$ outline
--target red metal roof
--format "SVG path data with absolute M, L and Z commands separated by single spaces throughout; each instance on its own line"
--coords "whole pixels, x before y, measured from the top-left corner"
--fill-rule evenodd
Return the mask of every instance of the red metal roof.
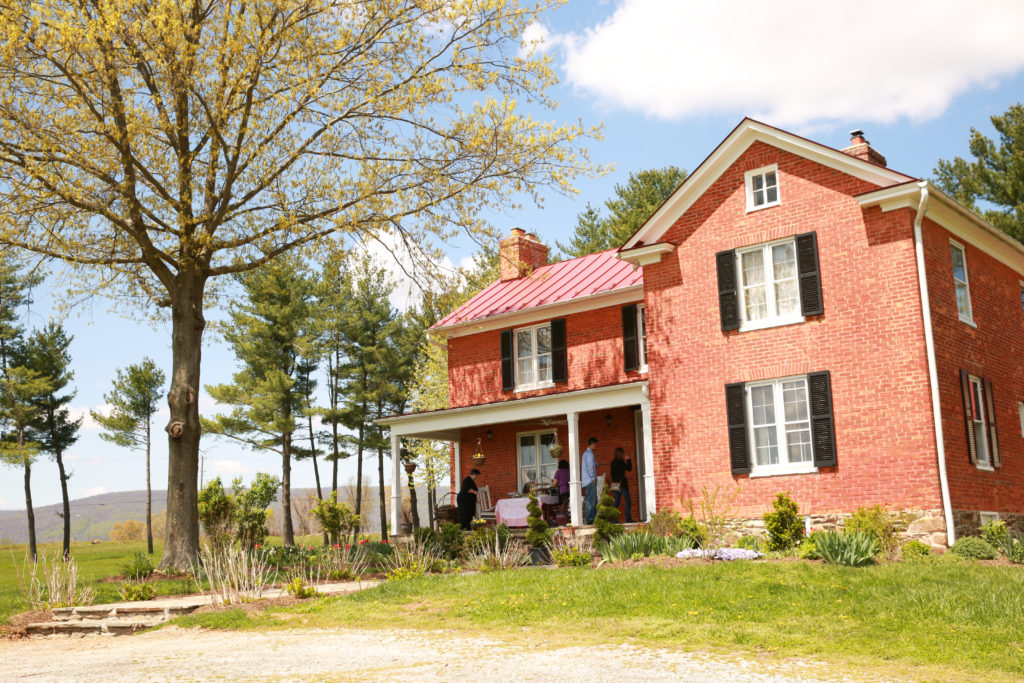
M 562 302 L 642 284 L 643 280 L 642 269 L 616 258 L 616 248 L 540 267 L 530 275 L 516 280 L 494 282 L 478 294 L 435 324 L 434 329 L 441 328 L 532 308 Z

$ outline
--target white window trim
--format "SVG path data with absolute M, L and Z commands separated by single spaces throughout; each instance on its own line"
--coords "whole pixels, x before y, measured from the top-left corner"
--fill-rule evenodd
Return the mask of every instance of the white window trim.
M 638 372 L 648 372 L 648 362 L 646 344 L 645 306 L 645 304 L 641 303 L 636 306 L 636 326 L 637 352 L 639 364 Z
M 541 382 L 536 380 L 539 374 L 539 369 L 537 349 L 537 329 L 544 327 L 551 327 L 551 321 L 531 326 L 518 328 L 513 330 L 513 366 L 515 381 L 515 392 L 531 391 L 555 386 L 553 379 Z M 518 334 L 526 330 L 531 330 L 532 346 L 532 360 L 534 382 L 528 384 L 521 383 L 519 375 L 519 357 Z M 554 353 L 552 348 L 551 354 L 553 365 Z
M 810 387 L 805 374 L 746 383 L 744 387 L 745 408 L 749 417 L 747 421 L 747 436 L 751 470 L 749 476 L 752 478 L 759 477 L 815 473 L 819 469 L 814 465 L 813 446 L 813 426 L 810 413 Z M 785 437 L 784 405 L 782 397 L 781 385 L 786 382 L 800 379 L 804 379 L 808 413 L 807 420 L 812 436 L 812 454 L 811 461 L 770 465 L 758 465 L 757 460 L 754 434 L 753 413 L 751 401 L 751 389 L 760 386 L 772 385 L 778 387 L 778 391 L 773 389 L 773 397 L 775 401 L 776 427 L 778 438 L 777 444 L 780 454 L 785 453 L 788 459 L 788 444 Z M 780 419 L 784 429 L 779 430 Z
M 786 316 L 770 316 L 760 320 L 750 321 L 746 319 L 746 309 L 742 262 L 742 254 L 760 249 L 766 254 L 765 267 L 765 287 L 766 305 L 769 311 L 775 311 L 774 272 L 770 284 L 767 280 L 769 269 L 768 264 L 772 247 L 789 242 L 793 243 L 794 255 L 796 255 L 795 235 L 781 239 L 735 249 L 739 314 L 741 319 L 739 331 L 743 332 L 802 323 L 807 319 L 799 311 L 803 305 L 799 298 L 799 268 L 797 272 L 798 313 L 794 315 Z
M 776 163 L 771 165 L 748 171 L 744 174 L 746 201 L 746 209 L 747 213 L 764 209 L 780 204 L 781 200 L 781 185 Z M 763 175 L 770 172 L 775 172 L 776 184 L 776 200 L 773 202 L 767 202 L 756 207 L 754 203 L 752 179 L 756 176 Z
M 973 306 L 969 281 L 969 275 L 966 254 L 966 249 L 964 245 L 950 238 L 950 244 L 961 252 L 963 262 L 964 274 L 964 278 L 963 282 L 967 292 L 967 314 L 964 315 L 959 312 L 959 306 L 957 306 L 959 320 L 977 329 L 977 325 L 973 318 Z M 954 272 L 954 302 L 956 302 L 956 285 L 958 281 Z
M 983 525 L 991 521 L 998 521 L 1000 518 L 998 512 L 988 511 L 979 511 L 979 516 L 980 524 Z
M 975 435 L 975 445 L 977 457 L 976 469 L 994 472 L 991 449 L 989 442 L 989 427 L 984 384 L 981 378 L 969 374 L 969 382 L 972 395 L 974 391 L 974 385 L 978 386 L 978 407 L 979 411 L 982 437 L 980 441 Z M 986 460 L 982 461 L 982 449 Z M 975 422 L 972 420 L 972 430 Z
M 1018 409 L 1020 421 L 1021 431 L 1022 436 L 1024 436 L 1024 402 L 1018 402 Z
M 557 444 L 557 432 L 553 429 L 545 429 L 522 432 L 517 432 L 515 444 L 516 448 L 517 493 L 521 492 L 525 483 L 522 472 L 523 466 L 521 460 L 521 441 L 523 437 L 535 437 L 535 448 L 537 448 L 538 468 L 538 472 L 540 472 L 540 442 L 539 437 L 548 434 L 552 434 Z

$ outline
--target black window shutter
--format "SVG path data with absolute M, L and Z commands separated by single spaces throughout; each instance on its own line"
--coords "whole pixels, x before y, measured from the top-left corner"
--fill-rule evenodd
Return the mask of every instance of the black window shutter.
M 820 271 L 816 235 L 815 231 L 798 235 L 795 239 L 801 303 L 801 312 L 803 316 L 822 315 L 824 311 L 820 275 Z
M 568 378 L 567 367 L 566 320 L 563 318 L 551 320 L 552 367 L 552 378 L 555 383 L 566 383 Z
M 622 324 L 623 334 L 624 368 L 626 372 L 639 370 L 638 338 L 637 329 L 637 306 L 632 304 L 622 307 Z
M 977 465 L 977 449 L 973 424 L 973 417 L 971 393 L 971 385 L 969 374 L 966 370 L 961 369 L 960 374 L 967 440 L 969 460 L 972 465 Z
M 830 379 L 830 375 L 828 371 L 808 373 L 808 380 L 814 467 L 836 467 L 837 461 L 833 408 Z
M 729 446 L 731 470 L 733 474 L 745 474 L 751 471 L 750 451 L 748 446 L 745 389 L 744 382 L 725 384 L 727 408 L 727 417 L 729 436 Z
M 735 250 L 730 250 L 717 253 L 716 258 L 721 324 L 722 331 L 739 330 L 740 324 L 736 256 Z
M 505 330 L 501 332 L 501 364 L 502 386 L 502 391 L 510 391 L 514 389 L 514 364 L 513 351 L 512 330 Z
M 985 379 L 983 383 L 985 395 L 986 409 L 985 414 L 988 421 L 988 431 L 991 460 L 993 467 L 1001 467 L 1001 463 L 996 426 L 996 416 L 992 394 L 992 384 L 989 380 Z

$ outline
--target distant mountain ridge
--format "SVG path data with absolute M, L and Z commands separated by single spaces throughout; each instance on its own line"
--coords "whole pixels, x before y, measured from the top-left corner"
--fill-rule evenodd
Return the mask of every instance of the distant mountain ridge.
M 114 525 L 127 520 L 145 521 L 146 491 L 141 490 L 106 493 L 70 501 L 71 521 L 71 537 L 73 541 L 107 540 Z M 63 534 L 62 503 L 34 507 L 38 543 L 61 541 Z M 11 543 L 27 543 L 28 538 L 26 510 L 0 510 L 0 545 Z M 379 530 L 377 488 L 364 489 L 363 514 L 363 530 L 372 533 Z M 152 512 L 155 518 L 166 509 L 166 490 L 153 490 L 152 495 Z M 427 516 L 426 491 L 420 486 L 417 490 L 419 512 L 424 525 Z M 273 533 L 275 528 L 280 526 L 281 506 L 279 501 L 274 504 L 270 527 Z M 314 493 L 315 489 L 292 489 L 293 510 L 297 501 Z M 296 534 L 304 532 L 296 525 Z M 339 499 L 343 498 L 339 486 Z M 440 493 L 448 491 L 446 487 Z

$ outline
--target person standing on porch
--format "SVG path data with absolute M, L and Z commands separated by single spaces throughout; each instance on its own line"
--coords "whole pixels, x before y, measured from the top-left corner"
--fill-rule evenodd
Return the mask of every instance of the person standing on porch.
M 599 439 L 591 437 L 588 441 L 588 446 L 582 455 L 581 462 L 582 475 L 581 482 L 585 496 L 585 522 L 588 526 L 593 523 L 597 510 L 597 494 L 596 487 L 597 481 L 595 451 Z
M 476 511 L 478 486 L 477 488 L 476 477 L 480 475 L 479 469 L 472 469 L 467 477 L 462 481 L 461 486 L 456 498 L 457 507 L 460 525 L 464 530 L 470 530 Z
M 615 449 L 613 459 L 610 465 L 611 488 L 614 498 L 615 506 L 618 508 L 621 499 L 625 499 L 625 523 L 632 523 L 631 512 L 631 501 L 626 473 L 632 470 L 632 459 L 624 459 L 624 449 L 620 447 Z

